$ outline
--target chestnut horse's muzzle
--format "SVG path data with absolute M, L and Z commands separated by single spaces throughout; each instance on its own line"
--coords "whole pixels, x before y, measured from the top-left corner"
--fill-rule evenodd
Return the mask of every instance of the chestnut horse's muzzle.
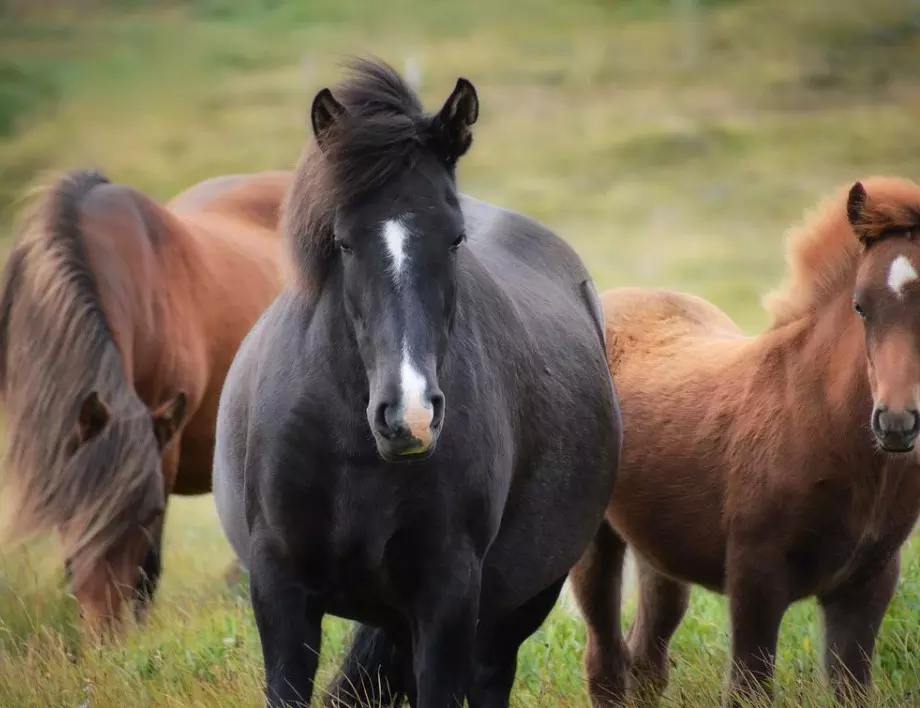
M 903 411 L 897 412 L 891 411 L 887 406 L 877 405 L 873 413 L 872 420 L 872 430 L 881 446 L 888 452 L 899 453 L 905 453 L 913 450 L 920 430 L 920 413 L 915 409 L 909 408 Z

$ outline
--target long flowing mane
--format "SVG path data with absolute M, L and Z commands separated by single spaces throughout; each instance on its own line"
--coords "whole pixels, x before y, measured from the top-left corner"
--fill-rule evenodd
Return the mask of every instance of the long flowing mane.
M 335 96 L 348 112 L 340 127 L 324 137 L 322 150 L 312 140 L 302 156 L 283 209 L 283 227 L 288 238 L 293 258 L 298 267 L 301 288 L 308 294 L 316 294 L 324 283 L 333 254 L 333 223 L 336 207 L 356 202 L 409 169 L 426 150 L 432 150 L 429 133 L 432 116 L 426 114 L 418 97 L 392 67 L 379 60 L 356 59 L 348 63 L 349 78 L 333 90 Z
M 105 176 L 95 171 L 74 171 L 39 189 L 27 208 L 4 271 L 0 291 L 0 383 L 7 433 L 7 445 L 2 478 L 8 515 L 5 531 L 12 538 L 23 538 L 66 525 L 65 546 L 77 573 L 101 554 L 130 526 L 136 507 L 143 502 L 145 480 L 138 479 L 137 467 L 129 463 L 112 466 L 112 459 L 131 460 L 148 453 L 141 442 L 152 437 L 139 435 L 141 425 L 151 426 L 148 418 L 121 415 L 118 424 L 109 424 L 93 443 L 96 451 L 81 475 L 67 475 L 67 442 L 77 420 L 81 403 L 91 391 L 97 390 L 113 411 L 113 419 L 138 405 L 133 390 L 126 381 L 121 357 L 100 302 L 97 286 L 80 229 L 80 202 L 95 188 L 109 183 Z
M 791 230 L 787 238 L 787 277 L 782 287 L 765 298 L 764 305 L 771 318 L 771 327 L 776 328 L 797 320 L 826 304 L 854 282 L 862 247 L 847 217 L 847 189 L 843 189 L 836 196 L 824 199 L 802 225 Z M 920 227 L 920 185 L 909 180 L 889 177 L 874 177 L 862 182 L 867 194 L 867 206 L 861 226 L 868 240 L 896 231 L 905 231 Z

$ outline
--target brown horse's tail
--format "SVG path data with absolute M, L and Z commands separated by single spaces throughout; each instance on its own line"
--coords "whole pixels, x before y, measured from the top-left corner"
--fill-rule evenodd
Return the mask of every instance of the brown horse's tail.
M 78 228 L 80 205 L 87 195 L 97 186 L 110 183 L 109 179 L 96 168 L 72 171 L 34 189 L 27 196 L 30 202 L 25 210 L 14 240 L 14 247 L 5 264 L 0 279 L 0 396 L 5 400 L 7 387 L 10 320 L 16 295 L 21 290 L 27 250 L 21 247 L 22 241 L 36 230 L 51 230 L 61 238 L 79 241 L 79 234 L 71 233 Z

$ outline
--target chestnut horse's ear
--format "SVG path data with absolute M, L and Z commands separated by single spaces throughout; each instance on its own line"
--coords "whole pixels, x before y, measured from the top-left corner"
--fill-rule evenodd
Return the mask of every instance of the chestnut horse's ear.
M 472 142 L 471 126 L 478 120 L 479 105 L 477 93 L 472 83 L 463 77 L 457 79 L 455 88 L 434 120 L 432 126 L 435 140 L 444 160 L 451 165 L 455 164 L 468 150 Z
M 311 109 L 311 122 L 315 138 L 320 148 L 324 150 L 324 142 L 329 130 L 343 117 L 348 114 L 345 107 L 335 98 L 329 88 L 325 88 L 318 92 L 313 101 Z
M 71 440 L 71 452 L 95 437 L 103 430 L 110 419 L 111 415 L 110 409 L 101 399 L 97 391 L 92 391 L 86 397 L 81 404 L 75 431 Z
M 865 189 L 861 182 L 857 181 L 851 188 L 848 195 L 847 204 L 847 215 L 850 224 L 859 239 L 863 241 L 865 237 L 864 220 L 867 194 Z
M 154 431 L 160 450 L 164 449 L 173 438 L 186 419 L 188 407 L 188 395 L 184 392 L 179 392 L 174 398 L 162 405 L 153 412 L 153 419 Z

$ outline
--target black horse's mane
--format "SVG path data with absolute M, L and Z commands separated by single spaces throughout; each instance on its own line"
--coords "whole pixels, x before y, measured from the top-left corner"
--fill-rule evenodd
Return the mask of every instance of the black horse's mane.
M 349 77 L 332 91 L 347 113 L 324 134 L 321 148 L 314 142 L 302 157 L 284 209 L 284 223 L 304 290 L 315 293 L 323 284 L 333 257 L 333 223 L 336 207 L 359 203 L 363 198 L 395 180 L 428 153 L 440 156 L 437 130 L 433 130 L 435 115 L 426 113 L 417 95 L 391 66 L 379 60 L 356 59 L 348 63 Z

